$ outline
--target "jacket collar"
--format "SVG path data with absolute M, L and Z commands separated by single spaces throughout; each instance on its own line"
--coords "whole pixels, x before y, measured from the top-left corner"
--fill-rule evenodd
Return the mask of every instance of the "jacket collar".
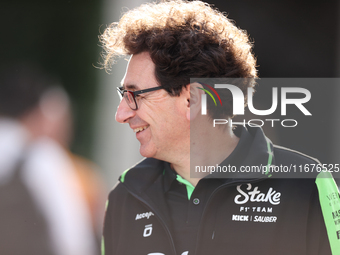
M 275 159 L 273 153 L 273 145 L 271 141 L 266 137 L 260 127 L 238 126 L 234 129 L 234 133 L 240 138 L 239 142 L 234 150 L 220 165 L 222 167 L 233 167 L 237 172 L 216 172 L 207 176 L 206 178 L 238 179 L 250 180 L 253 179 L 259 179 L 270 177 L 270 176 L 262 173 L 262 171 L 258 172 L 241 172 L 245 169 L 240 167 L 253 167 L 253 169 L 261 169 L 266 166 L 275 164 Z

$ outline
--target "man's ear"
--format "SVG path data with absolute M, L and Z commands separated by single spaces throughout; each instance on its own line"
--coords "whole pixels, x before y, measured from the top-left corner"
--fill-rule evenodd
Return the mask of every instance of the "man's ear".
M 190 108 L 191 104 L 190 95 L 190 87 L 191 87 L 189 83 L 187 86 L 183 87 L 182 92 L 180 92 L 184 95 L 185 105 L 186 109 L 185 110 L 186 117 L 190 122 Z
M 200 112 L 201 110 L 201 95 L 205 92 L 200 89 L 198 89 L 198 87 L 202 88 L 202 85 L 196 82 L 189 85 L 190 87 L 189 92 L 190 90 L 189 104 L 190 102 L 190 110 L 188 114 L 187 113 L 187 118 L 188 120 L 192 120 L 195 119 Z

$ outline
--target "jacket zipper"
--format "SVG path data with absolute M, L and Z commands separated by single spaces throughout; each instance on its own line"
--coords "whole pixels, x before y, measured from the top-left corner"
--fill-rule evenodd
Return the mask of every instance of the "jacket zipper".
M 265 178 L 261 178 L 254 180 L 248 179 L 250 180 L 235 181 L 229 182 L 231 183 L 224 184 L 215 189 L 209 197 L 207 202 L 204 208 L 201 219 L 203 219 L 205 215 L 207 208 L 213 197 L 221 190 L 229 186 L 234 186 L 238 184 L 250 183 L 255 183 L 259 181 L 264 179 Z M 199 230 L 197 234 L 197 237 L 196 244 L 198 244 L 198 239 L 200 235 L 199 235 L 201 231 L 202 225 L 202 220 L 200 223 Z M 196 255 L 198 250 L 198 245 L 196 245 L 195 253 L 194 254 Z

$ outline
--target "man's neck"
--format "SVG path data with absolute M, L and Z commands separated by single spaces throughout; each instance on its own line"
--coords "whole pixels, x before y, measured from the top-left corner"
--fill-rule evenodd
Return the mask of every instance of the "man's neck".
M 195 166 L 216 166 L 216 164 L 219 164 L 225 160 L 233 151 L 236 147 L 238 143 L 239 139 L 233 132 L 231 128 L 224 128 L 217 127 L 212 130 L 208 131 L 203 129 L 195 133 L 191 132 L 190 149 L 189 155 L 183 156 L 182 155 L 181 159 L 174 163 L 171 163 L 171 167 L 181 176 L 185 179 L 189 181 L 192 185 L 196 186 L 200 179 L 210 173 L 206 172 L 199 176 L 191 177 L 191 172 L 195 171 Z

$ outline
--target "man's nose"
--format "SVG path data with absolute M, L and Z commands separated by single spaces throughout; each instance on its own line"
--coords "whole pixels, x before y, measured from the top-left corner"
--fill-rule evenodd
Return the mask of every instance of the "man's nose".
M 132 110 L 128 105 L 126 101 L 127 100 L 122 99 L 117 109 L 115 117 L 117 122 L 122 123 L 128 123 L 129 119 L 135 116 L 136 112 L 137 111 Z

